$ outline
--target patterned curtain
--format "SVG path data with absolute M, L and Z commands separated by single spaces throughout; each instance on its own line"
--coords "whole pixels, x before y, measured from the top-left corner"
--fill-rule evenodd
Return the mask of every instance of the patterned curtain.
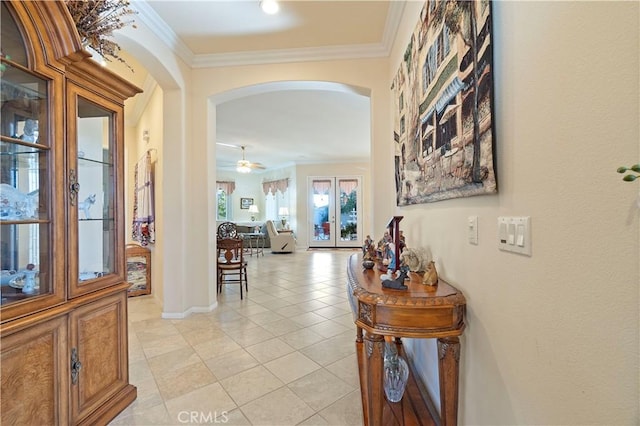
M 229 181 L 217 181 L 216 184 L 218 189 L 223 190 L 227 195 L 231 195 L 235 189 L 235 182 Z
M 314 194 L 328 194 L 332 181 L 330 180 L 314 180 L 312 184 Z
M 357 180 L 353 179 L 348 179 L 350 180 L 341 180 L 339 181 L 339 185 L 341 192 L 343 192 L 347 194 L 351 194 L 352 191 L 357 188 Z
M 277 190 L 278 191 L 284 194 L 284 193 L 288 188 L 289 178 L 286 178 L 278 180 L 272 181 L 267 181 L 263 182 L 263 191 L 266 197 L 270 192 L 275 195 Z

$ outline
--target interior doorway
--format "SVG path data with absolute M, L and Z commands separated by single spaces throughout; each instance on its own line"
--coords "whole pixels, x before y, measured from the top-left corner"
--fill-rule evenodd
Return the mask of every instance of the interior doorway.
M 360 247 L 362 228 L 362 220 L 360 212 L 362 211 L 361 188 L 362 177 L 358 176 L 317 176 L 308 178 L 309 243 L 309 247 Z

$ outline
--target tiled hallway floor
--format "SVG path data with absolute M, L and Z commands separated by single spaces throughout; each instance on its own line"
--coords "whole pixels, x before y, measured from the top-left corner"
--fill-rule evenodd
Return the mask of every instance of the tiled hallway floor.
M 265 249 L 265 256 L 249 257 L 249 291 L 241 302 L 237 285 L 226 285 L 214 312 L 194 314 L 183 320 L 161 320 L 161 309 L 150 295 L 129 299 L 129 330 L 130 382 L 138 388 L 138 399 L 113 420 L 112 425 L 162 425 L 207 424 L 284 426 L 289 425 L 362 425 L 362 418 L 355 346 L 355 328 L 346 296 L 346 264 L 353 251 L 299 251 L 289 254 L 274 254 Z

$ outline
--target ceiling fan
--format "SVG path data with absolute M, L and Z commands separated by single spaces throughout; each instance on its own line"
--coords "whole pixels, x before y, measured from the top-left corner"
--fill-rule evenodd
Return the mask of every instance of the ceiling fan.
M 236 170 L 241 173 L 250 173 L 252 169 L 260 169 L 262 170 L 266 168 L 260 163 L 251 162 L 245 159 L 245 152 L 246 146 L 239 146 L 242 150 L 242 159 L 237 161 Z

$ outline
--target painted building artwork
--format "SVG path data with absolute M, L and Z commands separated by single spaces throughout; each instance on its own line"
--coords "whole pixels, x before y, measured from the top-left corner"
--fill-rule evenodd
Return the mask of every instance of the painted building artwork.
M 422 9 L 419 20 L 406 49 L 402 63 L 393 80 L 392 88 L 396 114 L 394 126 L 396 195 L 397 205 L 402 206 L 498 192 L 494 167 L 494 149 L 492 101 L 493 95 L 491 5 L 490 0 L 454 1 L 427 1 Z

